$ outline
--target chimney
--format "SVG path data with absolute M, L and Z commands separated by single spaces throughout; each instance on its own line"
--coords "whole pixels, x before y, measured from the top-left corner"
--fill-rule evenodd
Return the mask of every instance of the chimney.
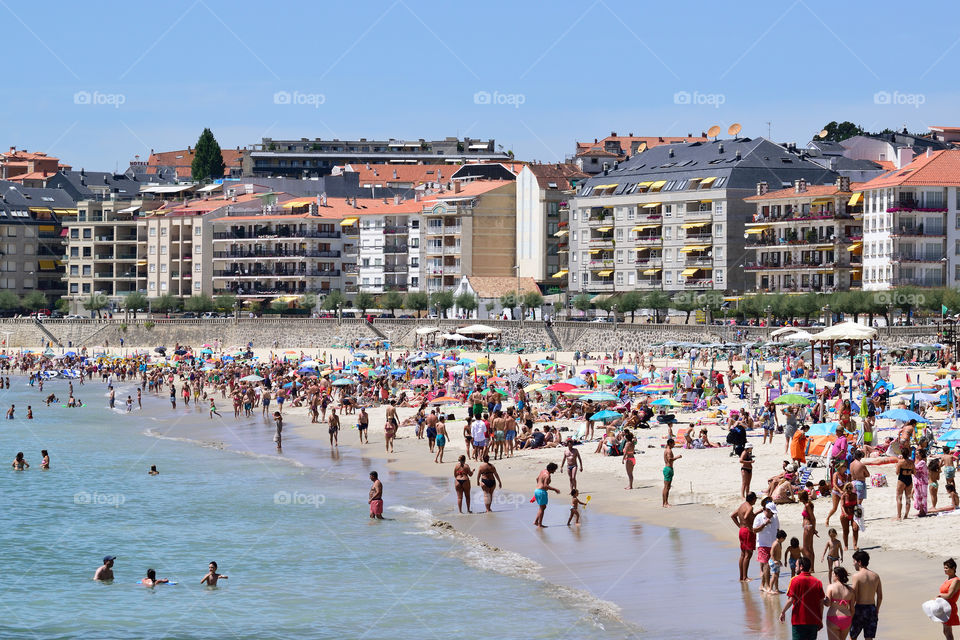
M 719 154 L 723 154 L 724 152 L 724 147 L 722 141 L 718 146 L 718 152 Z
M 616 131 L 612 131 L 611 133 L 611 137 L 617 137 L 617 133 Z
M 354 196 L 353 201 L 353 208 L 358 208 L 358 200 L 356 196 Z
M 414 198 L 415 202 L 419 202 L 421 199 L 421 192 L 417 191 L 416 193 L 415 191 Z
M 675 154 L 674 155 L 674 151 L 671 147 L 671 149 L 669 149 L 669 153 L 668 154 L 670 158 L 673 158 Z
M 735 154 L 736 161 L 737 160 L 741 160 L 741 152 L 738 148 Z
M 795 187 L 795 193 L 805 193 L 807 189 L 806 188 L 806 181 L 804 178 L 800 178 L 795 181 L 794 185 Z
M 926 152 L 926 157 L 931 157 L 933 152 L 931 147 L 927 147 Z
M 912 148 L 908 147 L 904 147 L 897 150 L 897 168 L 902 169 L 912 162 L 914 155 Z M 928 147 L 928 156 L 930 150 Z
M 461 186 L 462 186 L 460 181 L 455 181 L 454 184 L 454 193 L 457 194 L 461 192 Z
M 398 173 L 396 169 L 394 169 L 393 172 L 393 179 L 397 179 L 398 177 Z
M 842 192 L 848 192 L 851 190 L 850 185 L 850 178 L 847 176 L 841 176 L 837 179 L 836 183 L 838 190 Z
M 326 192 L 322 192 L 320 198 L 321 196 L 321 200 L 322 206 L 326 207 L 327 205 L 327 196 Z
M 633 132 L 630 132 L 629 135 L 629 137 L 634 137 L 634 136 Z
M 394 205 L 399 205 L 400 203 L 400 196 L 401 195 L 397 194 L 395 195 L 394 196 Z
M 768 191 L 768 184 L 765 180 L 757 183 L 756 188 L 756 195 L 765 195 Z

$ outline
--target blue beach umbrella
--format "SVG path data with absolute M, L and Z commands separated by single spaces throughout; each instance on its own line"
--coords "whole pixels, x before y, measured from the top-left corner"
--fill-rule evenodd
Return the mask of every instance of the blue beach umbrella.
M 807 434 L 809 436 L 823 436 L 834 435 L 839 424 L 837 421 L 829 421 L 831 422 L 815 423 L 810 425 Z
M 620 373 L 615 376 L 615 380 L 623 382 L 634 382 L 639 381 L 638 377 L 631 373 Z
M 349 386 L 357 383 L 348 378 L 339 378 L 332 383 L 332 386 Z
M 909 422 L 911 420 L 915 420 L 918 422 L 928 423 L 929 420 L 915 412 L 904 409 L 891 409 L 880 414 L 879 417 L 905 422 Z
M 618 396 L 612 393 L 606 392 L 600 391 L 602 392 L 595 392 L 581 397 L 586 400 L 591 400 L 595 402 L 615 401 L 620 400 Z
M 595 421 L 604 421 L 611 420 L 622 416 L 620 413 L 610 410 L 603 410 L 593 414 L 590 418 L 590 420 Z

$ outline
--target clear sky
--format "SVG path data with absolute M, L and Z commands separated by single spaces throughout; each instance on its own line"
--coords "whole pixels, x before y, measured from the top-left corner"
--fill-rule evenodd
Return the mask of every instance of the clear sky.
M 576 142 L 610 134 L 683 135 L 740 122 L 746 136 L 768 135 L 768 122 L 774 140 L 804 143 L 828 121 L 849 119 L 875 131 L 886 127 L 925 131 L 928 125 L 959 125 L 957 69 L 960 58 L 960 4 L 945 2 L 847 2 L 803 0 L 775 2 L 513 1 L 435 2 L 403 0 L 344 2 L 185 1 L 41 3 L 0 0 L 6 58 L 0 143 L 55 154 L 78 169 L 123 170 L 135 156 L 193 145 L 204 125 L 211 127 L 223 148 L 249 145 L 265 137 L 437 139 L 452 135 L 494 138 L 521 159 L 555 161 L 570 155 Z

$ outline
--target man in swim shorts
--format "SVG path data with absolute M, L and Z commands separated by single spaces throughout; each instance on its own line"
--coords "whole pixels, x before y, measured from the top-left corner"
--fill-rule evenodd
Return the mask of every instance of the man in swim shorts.
M 557 464 L 550 462 L 546 467 L 537 477 L 537 488 L 534 493 L 535 500 L 538 505 L 538 513 L 533 524 L 537 527 L 544 528 L 542 522 L 548 502 L 548 491 L 560 492 L 557 488 L 550 486 L 551 476 L 558 468 Z
M 473 407 L 471 412 L 475 419 L 481 419 L 483 412 L 483 397 L 478 388 L 470 396 L 470 403 Z
M 857 640 L 862 632 L 867 640 L 872 640 L 876 637 L 880 607 L 882 603 L 882 585 L 878 574 L 868 569 L 870 557 L 867 552 L 860 550 L 854 552 L 853 557 L 855 572 L 852 577 L 850 586 L 854 589 L 857 599 L 854 609 L 853 620 L 850 629 L 850 636 L 853 640 Z
M 850 465 L 849 472 L 858 500 L 858 504 L 862 504 L 867 495 L 867 479 L 871 474 L 862 461 L 864 454 L 862 450 L 858 449 L 854 455 L 854 459 Z
M 114 577 L 113 572 L 113 567 L 116 556 L 107 555 L 103 559 L 103 565 L 97 569 L 93 579 L 97 581 L 113 581 Z
M 369 477 L 372 483 L 369 493 L 368 501 L 370 508 L 370 518 L 382 520 L 383 506 L 382 493 L 383 495 L 383 487 L 381 482 L 378 478 L 378 473 L 375 471 L 371 471 Z
M 675 443 L 674 439 L 670 438 L 667 441 L 663 456 L 664 462 L 663 475 L 664 481 L 664 485 L 662 493 L 662 507 L 669 507 L 668 499 L 674 476 L 674 470 L 673 465 L 675 461 L 681 459 L 683 456 L 676 456 L 673 451 Z
M 743 503 L 731 514 L 731 519 L 737 527 L 741 553 L 739 560 L 739 582 L 749 582 L 748 572 L 753 553 L 756 548 L 756 534 L 753 530 L 755 518 L 758 512 L 754 512 L 753 507 L 758 498 L 754 492 L 750 492 Z
M 577 482 L 576 477 L 578 466 L 581 473 L 583 470 L 583 462 L 579 451 L 574 446 L 574 439 L 568 438 L 566 443 L 568 447 L 564 450 L 563 459 L 563 463 L 565 464 L 568 475 L 571 490 L 577 489 Z

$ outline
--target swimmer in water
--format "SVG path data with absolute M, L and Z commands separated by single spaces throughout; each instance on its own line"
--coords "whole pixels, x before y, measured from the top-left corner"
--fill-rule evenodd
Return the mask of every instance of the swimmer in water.
M 156 465 L 151 465 L 150 469 L 148 473 L 150 475 L 159 475 L 159 471 L 157 469 Z
M 146 576 L 141 582 L 144 586 L 153 587 L 159 584 L 169 583 L 169 579 L 157 579 L 155 570 L 151 568 L 147 570 Z
M 51 402 L 59 402 L 59 401 L 55 394 L 51 393 L 46 399 L 46 406 L 50 406 Z
M 12 464 L 12 468 L 16 470 L 23 470 L 28 469 L 30 465 L 25 461 L 23 452 L 18 452 L 15 459 Z
M 217 563 L 215 561 L 211 561 L 208 566 L 208 572 L 201 581 L 201 585 L 216 586 L 219 579 L 228 579 L 228 576 L 217 573 L 218 567 Z
M 45 470 L 49 470 L 50 466 L 50 459 L 47 450 L 43 449 L 41 452 L 42 456 L 41 469 Z
M 29 404 L 27 408 L 27 413 L 26 417 L 29 421 L 33 419 L 32 408 Z

